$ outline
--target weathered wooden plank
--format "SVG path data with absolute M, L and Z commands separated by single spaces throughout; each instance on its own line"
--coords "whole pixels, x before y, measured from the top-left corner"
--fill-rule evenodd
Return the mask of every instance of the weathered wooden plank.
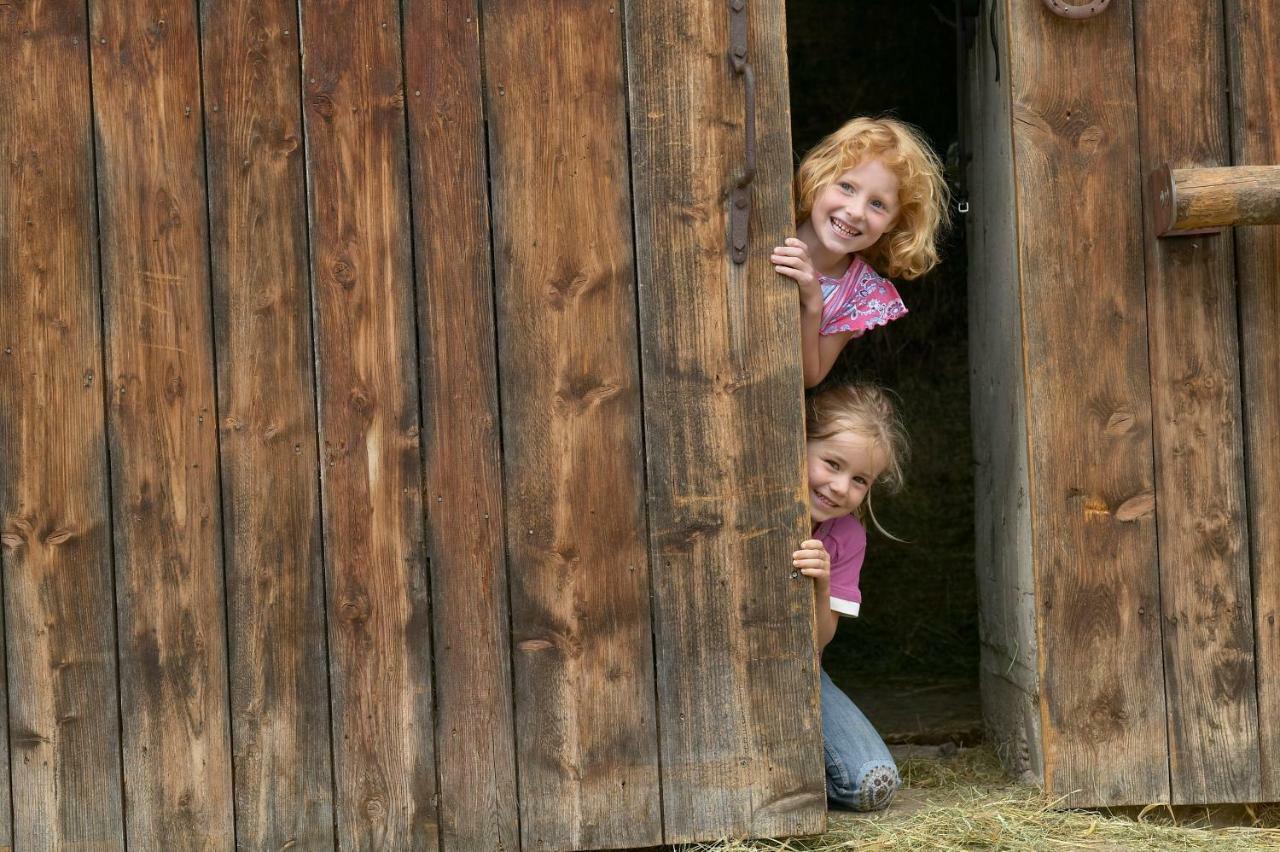
M 0 523 L 8 655 L 8 734 L 0 748 L 0 847 L 55 848 L 84 843 L 100 849 L 124 848 L 110 530 L 94 190 L 87 12 L 82 1 L 50 3 L 18 3 L 0 13 L 0 160 L 0 323 Z M 10 836 L 9 775 L 13 778 L 13 832 Z M 10 740 L 15 748 L 12 766 L 6 753 Z
M 233 840 L 218 471 L 197 33 L 194 3 L 161 6 L 92 2 L 91 8 L 92 72 L 97 138 L 97 177 L 109 397 L 109 428 L 119 641 L 126 831 L 131 846 L 159 849 L 226 848 Z
M 974 158 L 967 169 L 972 211 L 967 217 L 971 391 L 975 471 L 975 555 L 979 601 L 980 671 L 985 724 L 1006 769 L 1017 778 L 1028 772 L 1040 781 L 1044 774 L 1039 695 L 1034 568 L 1027 437 L 1028 365 L 1024 359 L 1023 296 L 1019 272 L 1009 74 L 1008 38 L 998 38 L 993 48 L 988 38 L 970 51 L 968 76 L 970 88 L 967 149 Z M 986 25 L 1007 33 L 1004 4 L 996 4 Z
M 793 227 L 789 192 L 791 168 L 783 4 L 775 0 L 749 2 L 749 57 L 757 80 L 758 164 L 747 264 L 735 267 L 726 244 L 729 191 L 744 169 L 745 87 L 729 61 L 729 5 L 654 1 L 627 5 L 627 24 L 645 419 L 666 843 L 733 835 L 786 835 L 819 832 L 825 819 L 811 583 L 791 578 L 790 554 L 808 532 L 803 463 L 803 427 L 796 291 L 773 273 L 767 254 Z
M 1147 209 L 1145 245 L 1149 343 L 1156 469 L 1161 605 L 1163 624 L 1172 803 L 1256 802 L 1259 795 L 1257 714 L 1239 388 L 1239 367 L 1231 240 L 1215 237 L 1156 240 L 1155 210 Z M 1134 0 L 1134 11 L 1142 174 L 1149 174 L 1167 161 L 1174 167 L 1223 165 L 1229 156 L 1221 5 L 1189 0 Z M 1198 57 L 1188 68 L 1186 56 Z
M 0 109 L 8 119 L 0 129 L 0 157 L 7 166 L 0 193 L 0 465 L 0 527 L 3 531 L 9 685 L 9 737 L 15 747 L 12 836 L 6 812 L 0 843 L 48 848 L 81 841 L 119 849 L 123 844 L 113 608 L 101 606 L 112 597 L 104 414 L 100 380 L 102 359 L 93 194 L 93 171 L 86 14 L 83 4 L 21 4 L 0 17 Z M 9 802 L 7 777 L 2 802 Z
M 1046 785 L 1068 805 L 1134 804 L 1165 800 L 1169 791 L 1154 516 L 1150 387 L 1143 282 L 1141 210 L 1130 5 L 1122 2 L 1086 23 L 1060 19 L 1040 3 L 1004 2 L 1010 28 L 994 35 L 1014 46 L 1010 63 L 1025 365 L 1028 372 L 1028 430 L 1031 509 Z
M 392 0 L 305 0 L 301 5 L 309 216 L 321 439 L 324 548 L 328 585 L 329 651 L 338 839 L 342 848 L 435 848 L 438 844 L 433 736 L 430 624 L 423 528 L 408 193 L 408 173 L 401 73 L 400 9 Z
M 435 645 L 437 770 L 440 781 L 440 826 L 442 847 L 447 850 L 519 850 L 507 576 L 505 566 L 494 316 L 478 12 L 475 2 L 447 6 L 427 0 L 410 0 L 404 4 L 406 85 L 414 211 L 425 472 Z
M 318 847 L 334 843 L 324 609 L 310 309 L 296 4 L 277 0 L 209 0 L 201 6 L 214 320 L 217 357 L 228 608 L 231 706 L 237 843 L 248 848 Z
M 645 538 L 641 414 L 629 193 L 621 14 L 616 4 L 493 0 L 484 4 L 483 36 L 489 116 L 498 326 L 512 618 L 517 755 L 522 837 L 525 848 L 573 849 L 647 846 L 661 842 L 648 568 Z
M 1280 511 L 1280 450 L 1274 438 L 1280 431 L 1280 227 L 1238 229 L 1235 235 L 1243 383 L 1243 401 L 1255 623 L 1261 784 L 1262 801 L 1280 800 L 1280 624 L 1280 529 L 1274 521 Z M 1227 0 L 1225 7 L 1231 95 L 1231 152 L 1237 164 L 1280 164 L 1280 50 L 1280 7 L 1272 0 Z
M 0 806 L 11 805 L 6 812 L 0 813 L 0 849 L 11 850 L 13 840 L 11 785 L 9 777 L 0 778 Z M 4 686 L 0 686 L 0 698 L 8 699 L 7 680 L 7 667 L 6 663 L 4 633 L 7 628 L 2 607 L 0 607 L 0 677 L 5 678 Z M 8 766 L 10 755 L 7 735 L 0 744 L 0 766 Z M 6 732 L 9 730 L 7 710 L 0 718 Z M 4 563 L 0 563 L 0 568 L 4 567 Z

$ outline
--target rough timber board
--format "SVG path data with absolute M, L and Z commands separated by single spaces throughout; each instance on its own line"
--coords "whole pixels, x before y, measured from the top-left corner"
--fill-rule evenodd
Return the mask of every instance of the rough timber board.
M 316 847 L 333 844 L 332 778 L 324 613 L 310 297 L 296 3 L 277 0 L 210 0 L 202 5 L 201 27 L 214 322 L 218 369 L 219 417 L 229 636 L 230 690 L 237 844 L 249 848 Z
M 767 252 L 792 230 L 789 189 L 791 170 L 782 2 L 750 2 L 749 54 L 758 84 L 759 171 L 754 186 L 750 257 L 745 267 L 733 266 L 726 246 L 728 190 L 743 168 L 744 91 L 728 60 L 728 4 L 691 4 L 662 0 L 628 5 L 627 35 L 648 478 L 666 842 L 813 833 L 823 829 L 825 810 L 813 645 L 811 585 L 790 578 L 790 553 L 807 531 L 803 465 L 803 423 L 795 288 L 772 272 Z
M 1056 17 L 1042 3 L 1007 2 L 1009 45 L 1016 46 L 1007 73 L 1011 74 L 1020 270 L 1028 392 L 1029 472 L 1046 785 L 1068 805 L 1141 804 L 1168 799 L 1169 784 L 1156 551 L 1149 372 L 1147 358 L 1132 18 L 1128 3 L 1112 4 L 1106 13 L 1083 23 Z
M 1280 528 L 1275 521 L 1280 512 L 1280 447 L 1275 440 L 1280 431 L 1280 226 L 1235 228 L 1246 467 L 1255 622 L 1261 786 L 1262 801 L 1280 800 L 1280 624 Z M 1280 35 L 1280 7 L 1272 0 L 1227 0 L 1225 5 L 1228 65 L 1230 69 L 1232 162 L 1239 165 L 1280 163 Z
M 474 1 L 462 4 L 412 0 L 404 3 L 406 99 L 413 189 L 426 503 L 431 578 L 437 703 L 437 768 L 440 781 L 440 829 L 442 850 L 515 850 L 519 848 L 507 582 L 505 566 L 494 321 L 478 13 Z
M 224 848 L 233 842 L 231 758 L 228 727 L 223 578 L 203 149 L 196 10 L 194 2 L 170 5 L 160 16 L 152 6 L 91 2 L 90 23 L 101 262 L 104 305 L 120 676 L 126 835 L 137 848 Z
M 1260 795 L 1253 630 L 1240 409 L 1237 328 L 1231 241 L 1221 235 L 1155 239 L 1155 210 L 1147 209 L 1145 233 L 1148 324 L 1156 470 L 1160 581 L 1172 803 L 1191 804 L 1257 801 Z M 1229 158 L 1222 6 L 1200 0 L 1134 0 L 1141 163 L 1141 176 L 1168 162 L 1174 167 L 1224 165 Z
M 303 0 L 300 6 L 312 280 L 321 455 L 324 556 L 326 568 L 337 835 L 341 848 L 435 848 L 438 844 L 429 608 L 425 556 L 408 188 L 399 4 L 388 0 Z
M 87 18 L 84 2 L 63 2 L 17 5 L 0 15 L 0 202 L 0 544 L 8 666 L 0 658 L 0 683 L 7 684 L 9 722 L 0 743 L 0 847 L 60 848 L 84 843 L 98 849 L 124 848 L 114 614 L 98 278 Z M 15 796 L 10 811 L 10 777 Z
M 642 440 L 629 189 L 621 18 L 617 5 L 559 0 L 493 0 L 484 4 L 482 25 L 489 135 L 512 628 L 517 754 L 523 844 L 526 849 L 627 848 L 658 844 L 661 836 Z
M 994 49 L 980 32 L 969 55 L 971 160 L 968 170 L 971 204 L 968 223 L 971 402 L 974 427 L 976 564 L 979 602 L 980 670 L 985 721 L 1005 767 L 1017 777 L 1026 772 L 1043 779 L 1036 635 L 1036 615 L 1029 496 L 1027 429 L 1027 375 L 1024 354 L 1022 298 L 1017 260 L 1017 232 L 1010 104 L 1008 38 L 998 38 Z M 993 20 L 981 24 L 1007 33 L 1003 3 L 996 6 Z

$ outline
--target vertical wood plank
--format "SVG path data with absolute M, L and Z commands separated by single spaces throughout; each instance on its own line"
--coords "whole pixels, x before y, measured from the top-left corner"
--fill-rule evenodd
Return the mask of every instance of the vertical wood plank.
M 404 3 L 406 89 L 413 188 L 425 467 L 437 696 L 437 764 L 440 781 L 440 824 L 442 847 L 447 850 L 519 850 L 507 575 L 505 566 L 494 316 L 478 12 L 475 2 L 446 5 L 423 0 Z
M 0 808 L 7 806 L 0 814 L 0 848 L 6 852 L 12 849 L 13 838 L 11 784 L 11 773 L 4 773 L 5 777 L 0 780 Z M 7 661 L 5 657 L 6 644 L 4 634 L 7 629 L 3 612 L 4 608 L 0 606 L 0 676 L 5 678 L 4 685 L 0 687 L 0 698 L 8 700 L 7 677 Z M 0 744 L 0 767 L 10 766 L 9 737 L 5 736 Z M 7 733 L 9 726 L 9 716 L 7 712 L 0 714 L 0 723 L 4 724 Z
M 1274 438 L 1280 431 L 1280 227 L 1235 228 L 1236 270 L 1238 286 L 1248 502 L 1255 620 L 1261 785 L 1261 801 L 1280 800 L 1280 624 L 1280 530 L 1274 520 L 1280 512 L 1280 450 Z M 1226 0 L 1226 28 L 1231 90 L 1231 149 L 1234 164 L 1280 164 L 1280 45 L 1280 7 L 1272 0 Z
M 1106 13 L 1083 23 L 1056 17 L 1042 4 L 1000 0 L 1008 14 L 1009 31 L 995 33 L 1010 44 L 1014 142 L 1025 361 L 1028 372 L 1029 473 L 1046 786 L 1067 805 L 1136 804 L 1167 800 L 1169 790 L 1155 536 L 1150 387 L 1143 283 L 1142 234 L 1131 7 L 1113 2 Z
M 666 843 L 729 835 L 787 835 L 820 832 L 825 816 L 811 583 L 791 577 L 790 554 L 808 532 L 803 463 L 803 403 L 798 347 L 799 317 L 795 289 L 774 274 L 767 255 L 793 228 L 789 191 L 791 167 L 783 3 L 772 0 L 747 3 L 750 18 L 749 53 L 757 84 L 759 170 L 754 185 L 749 261 L 734 267 L 726 245 L 728 193 L 744 166 L 744 90 L 729 61 L 729 5 L 653 1 L 628 4 L 627 21 L 646 439 Z
M 92 3 L 91 8 L 92 69 L 97 135 L 97 178 L 110 402 L 109 431 L 114 525 L 127 833 L 130 845 L 149 849 L 227 848 L 233 840 L 218 473 L 197 30 L 194 3 Z
M 642 458 L 641 413 L 627 160 L 621 9 L 615 4 L 559 0 L 493 0 L 484 4 L 483 41 L 489 114 L 500 371 L 510 567 L 517 752 L 522 837 L 525 848 L 575 849 L 647 846 L 661 842 Z
M 0 847 L 53 849 L 82 844 L 98 849 L 124 848 L 112 573 L 95 218 L 88 33 L 84 2 L 17 3 L 0 11 L 0 207 L 0 530 L 8 672 L 8 725 L 0 746 Z M 10 774 L 14 796 L 10 810 Z
M 334 843 L 324 608 L 307 249 L 296 4 L 279 0 L 208 0 L 202 6 L 202 26 L 214 320 L 216 338 L 228 593 L 230 674 L 237 840 L 245 848 L 320 847 Z
M 391 0 L 304 0 L 301 7 L 309 217 L 320 415 L 324 547 L 328 586 L 329 639 L 338 840 L 343 849 L 438 847 L 434 754 L 429 605 L 423 536 L 418 407 L 405 127 L 403 110 L 399 5 Z
M 1146 274 L 1157 491 L 1157 507 L 1172 803 L 1255 802 L 1260 794 L 1252 612 L 1240 410 L 1238 349 L 1232 244 L 1226 235 L 1156 240 L 1153 210 L 1146 210 Z M 1142 176 L 1168 161 L 1174 167 L 1223 165 L 1229 158 L 1222 4 L 1187 0 L 1134 0 Z
M 9 679 L 9 740 L 15 745 L 12 843 L 48 848 L 83 841 L 117 849 L 123 845 L 113 607 L 101 605 L 112 598 L 104 415 L 101 397 L 101 342 L 93 195 L 93 172 L 86 16 L 83 4 L 21 4 L 0 15 L 0 110 L 9 118 L 0 129 L 0 161 L 8 165 L 0 189 L 0 405 L 0 468 L 10 474 L 0 484 L 0 499 Z M 4 814 L 4 846 L 9 844 L 9 813 Z M 10 804 L 6 777 L 3 805 Z
M 1018 263 L 1018 235 L 1009 74 L 1009 42 L 1000 36 L 992 47 L 989 36 L 977 39 L 969 56 L 970 105 L 968 150 L 974 158 L 968 169 L 972 212 L 966 217 L 969 294 L 970 379 L 975 466 L 975 555 L 979 601 L 980 671 L 984 721 L 1006 770 L 1017 778 L 1028 772 L 1042 781 L 1044 772 L 1040 714 L 1034 568 L 1027 437 L 1028 365 L 1024 359 L 1023 298 Z M 1007 21 L 1003 4 L 997 2 L 982 25 L 1006 34 Z

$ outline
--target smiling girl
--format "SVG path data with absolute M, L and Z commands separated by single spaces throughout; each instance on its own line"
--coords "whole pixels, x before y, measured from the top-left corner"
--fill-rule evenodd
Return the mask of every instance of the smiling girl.
M 853 118 L 807 153 L 796 174 L 797 236 L 774 248 L 771 258 L 777 272 L 798 282 L 801 309 L 802 355 L 805 387 L 815 387 L 828 373 L 847 341 L 908 312 L 895 287 L 875 269 L 890 277 L 916 279 L 938 263 L 937 240 L 947 207 L 947 191 L 939 159 L 915 128 L 896 119 Z
M 861 606 L 859 581 L 868 538 L 860 517 L 876 522 L 871 509 L 871 490 L 900 486 L 907 439 L 888 395 L 876 386 L 835 384 L 809 398 L 806 413 L 806 442 L 811 534 L 793 554 L 793 569 L 814 580 L 819 654 L 834 637 L 840 615 L 856 616 Z M 887 747 L 868 720 L 823 670 L 820 675 L 822 722 L 828 801 L 861 812 L 886 807 L 900 784 L 899 772 Z

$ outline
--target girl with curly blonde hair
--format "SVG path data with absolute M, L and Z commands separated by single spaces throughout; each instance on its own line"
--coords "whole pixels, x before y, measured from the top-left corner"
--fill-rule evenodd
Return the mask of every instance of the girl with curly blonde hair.
M 795 180 L 797 235 L 774 249 L 771 258 L 777 272 L 796 281 L 799 288 L 805 387 L 815 387 L 828 373 L 847 341 L 908 312 L 890 278 L 915 279 L 939 263 L 937 243 L 946 216 L 948 195 L 941 162 L 917 129 L 897 119 L 859 117 L 850 121 L 817 144 L 801 161 Z

